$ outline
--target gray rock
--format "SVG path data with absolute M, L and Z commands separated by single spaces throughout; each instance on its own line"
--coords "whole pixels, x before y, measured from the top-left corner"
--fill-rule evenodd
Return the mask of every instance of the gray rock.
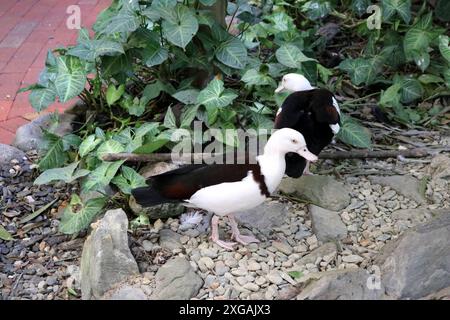
M 82 299 L 86 300 L 91 299 L 98 299 L 115 284 L 120 282 L 128 277 L 139 273 L 137 264 L 130 251 L 128 244 L 127 230 L 128 228 L 128 220 L 125 212 L 121 209 L 107 211 L 102 219 L 97 222 L 93 230 L 86 240 L 83 249 L 81 261 L 81 281 Z
M 403 209 L 397 210 L 392 213 L 392 218 L 396 220 L 406 220 L 410 221 L 415 226 L 441 214 L 448 212 L 448 209 L 434 209 L 434 210 L 423 207 L 424 208 L 407 209 Z
M 309 263 L 314 263 L 317 259 L 319 257 L 327 256 L 333 254 L 337 254 L 337 248 L 336 244 L 332 242 L 328 242 L 317 248 L 312 251 L 308 254 L 303 257 L 296 262 L 296 265 L 301 266 L 301 265 L 305 265 Z
M 282 193 L 294 196 L 321 207 L 331 210 L 338 211 L 346 207 L 350 204 L 350 197 L 349 192 L 343 183 L 336 181 L 332 176 L 307 175 L 309 176 L 303 176 L 297 179 L 287 178 L 283 179 L 279 187 L 279 191 Z
M 371 279 L 372 276 L 366 270 L 358 269 L 346 269 L 348 270 L 330 271 L 320 273 L 318 280 L 312 282 L 303 289 L 297 297 L 300 300 L 375 300 L 386 299 L 383 286 L 372 286 L 373 282 Z
M 280 203 L 276 202 L 268 202 L 264 203 L 257 207 L 240 213 L 235 214 L 235 218 L 239 223 L 244 224 L 257 229 L 262 233 L 267 235 L 272 231 L 273 227 L 277 227 L 282 225 L 284 221 L 288 214 L 288 210 L 285 204 Z
M 191 298 L 196 295 L 203 284 L 203 281 L 199 275 L 195 273 L 190 264 L 185 258 L 177 257 L 170 260 L 160 267 L 155 276 L 156 283 L 155 294 L 153 298 L 164 300 L 186 300 Z
M 142 289 L 127 285 L 126 285 L 113 292 L 108 299 L 109 300 L 148 300 L 147 296 Z
M 449 179 L 450 177 L 450 157 L 449 157 L 445 155 L 436 155 L 432 160 L 428 168 L 427 167 L 427 172 L 432 178 L 433 179 Z
M 15 159 L 20 161 L 21 160 L 26 156 L 24 152 L 12 146 L 4 144 L 0 144 L 0 167 L 7 166 L 9 166 L 11 160 Z
M 396 240 L 386 244 L 379 256 L 375 259 L 375 263 L 381 267 L 382 281 L 386 289 L 386 293 L 393 298 L 405 299 L 409 298 L 414 299 L 426 296 L 449 286 L 450 285 L 450 212 L 448 212 L 440 215 L 427 223 L 417 226 L 407 231 Z
M 169 229 L 164 229 L 159 232 L 160 237 L 159 241 L 161 247 L 167 249 L 171 251 L 175 249 L 179 249 L 183 247 L 182 246 L 180 239 L 181 236 L 175 232 Z
M 312 226 L 313 231 L 318 239 L 323 242 L 345 238 L 347 235 L 347 229 L 345 225 L 342 221 L 338 213 L 339 212 L 332 211 L 319 207 L 315 205 L 309 205 L 309 213 L 311 218 Z
M 373 183 L 382 185 L 383 186 L 388 186 L 404 196 L 415 201 L 420 204 L 426 203 L 424 196 L 420 193 L 420 181 L 414 177 L 407 175 L 396 175 L 392 176 L 369 176 L 369 180 Z
M 52 114 L 46 114 L 39 117 L 27 124 L 23 125 L 17 129 L 15 138 L 12 145 L 24 151 L 34 150 L 42 150 L 42 146 L 45 145 L 44 141 L 42 127 L 60 136 L 63 136 L 72 132 L 72 123 L 76 116 L 73 114 L 64 113 L 59 115 L 59 121 L 55 124 L 52 120 Z
M 134 197 L 130 196 L 129 204 L 130 208 L 136 215 L 145 214 L 152 220 L 155 219 L 165 219 L 171 217 L 175 217 L 181 215 L 185 211 L 185 207 L 180 203 L 167 203 L 150 207 L 142 207 L 141 205 L 137 204 Z

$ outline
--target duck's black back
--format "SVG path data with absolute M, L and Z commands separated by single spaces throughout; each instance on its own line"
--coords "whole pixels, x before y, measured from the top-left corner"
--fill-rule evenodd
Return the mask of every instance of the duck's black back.
M 306 91 L 294 92 L 287 97 L 282 106 L 282 110 L 275 119 L 275 129 L 279 129 L 287 127 L 299 131 L 304 137 L 309 151 L 317 155 L 331 142 L 334 135 L 329 125 L 339 123 L 339 115 L 333 105 L 333 96 L 331 92 L 325 89 L 314 89 Z M 286 169 L 285 173 L 290 177 L 297 178 L 301 176 L 306 165 L 306 160 L 302 157 L 295 153 L 288 153 L 285 158 L 286 162 Z

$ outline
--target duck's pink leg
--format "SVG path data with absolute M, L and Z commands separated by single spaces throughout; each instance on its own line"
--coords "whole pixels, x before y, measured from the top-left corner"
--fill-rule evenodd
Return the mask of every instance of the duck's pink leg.
M 232 230 L 232 238 L 244 245 L 246 245 L 250 243 L 259 243 L 260 241 L 256 238 L 252 236 L 249 236 L 241 235 L 239 229 L 238 230 L 238 225 L 233 215 L 228 215 L 230 223 Z
M 310 172 L 309 168 L 310 164 L 310 161 L 306 160 L 306 165 L 303 172 L 303 175 L 314 175 L 314 174 Z
M 212 231 L 211 238 L 216 244 L 226 249 L 230 250 L 234 250 L 233 245 L 237 244 L 234 242 L 226 242 L 219 239 L 218 227 L 219 217 L 214 215 L 212 218 L 211 223 L 211 227 Z

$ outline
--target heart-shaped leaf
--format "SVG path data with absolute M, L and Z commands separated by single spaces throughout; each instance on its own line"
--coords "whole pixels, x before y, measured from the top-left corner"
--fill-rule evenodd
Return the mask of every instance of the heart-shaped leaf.
M 122 166 L 121 170 L 122 174 L 117 176 L 112 179 L 112 183 L 116 184 L 124 194 L 131 194 L 131 190 L 139 187 L 143 187 L 147 185 L 144 177 L 143 177 L 133 169 L 127 166 Z
M 238 39 L 233 37 L 220 45 L 215 54 L 216 58 L 221 62 L 226 65 L 232 68 L 239 69 L 244 68 L 247 61 L 247 51 L 244 44 Z
M 383 17 L 385 21 L 387 21 L 396 14 L 397 14 L 402 18 L 404 22 L 408 24 L 411 19 L 411 1 L 409 0 L 382 0 L 381 2 L 383 10 Z
M 85 176 L 89 174 L 89 170 L 81 169 L 74 173 L 75 169 L 78 167 L 79 161 L 77 161 L 65 167 L 49 169 L 45 171 L 38 176 L 34 182 L 34 184 L 38 185 L 47 184 L 53 181 L 63 181 L 67 183 L 70 183 L 79 178 Z
M 111 139 L 101 144 L 97 150 L 97 156 L 101 161 L 103 156 L 104 155 L 110 153 L 119 153 L 124 151 L 124 148 L 122 144 L 115 140 Z
M 81 157 L 83 157 L 96 148 L 96 146 L 102 142 L 102 140 L 101 138 L 97 138 L 95 134 L 91 134 L 93 135 L 90 135 L 86 138 L 82 142 L 79 147 L 78 152 Z
M 162 23 L 163 34 L 166 39 L 173 44 L 184 49 L 191 40 L 198 30 L 198 22 L 195 16 L 191 10 L 184 5 L 178 4 L 169 16 L 162 17 L 165 19 Z
M 56 77 L 55 82 L 56 91 L 58 95 L 61 102 L 66 102 L 80 94 L 83 90 L 85 86 L 86 80 L 86 76 L 85 71 L 78 57 L 70 56 L 61 56 L 57 58 L 58 72 Z
M 300 68 L 302 62 L 309 61 L 316 61 L 315 59 L 305 56 L 298 47 L 292 44 L 283 44 L 276 52 L 276 57 L 279 62 L 284 65 L 290 68 Z
M 110 84 L 107 89 L 106 93 L 106 97 L 107 103 L 109 106 L 113 105 L 114 103 L 120 99 L 125 91 L 125 86 L 126 85 L 122 84 L 117 88 L 112 84 Z
M 371 148 L 371 135 L 370 131 L 366 128 L 360 125 L 359 123 L 347 116 L 341 116 L 341 127 L 339 132 L 337 138 L 343 142 L 350 145 L 361 148 Z
M 204 105 L 208 108 L 221 108 L 227 106 L 233 102 L 233 100 L 239 96 L 232 91 L 233 90 L 228 89 L 224 89 L 224 83 L 218 79 L 214 79 L 209 83 L 207 87 L 200 92 L 197 99 L 197 103 Z
M 182 90 L 175 93 L 172 96 L 178 100 L 179 101 L 185 104 L 194 104 L 197 102 L 197 98 L 199 93 L 199 90 L 197 89 L 185 89 L 187 90 Z
M 84 205 L 78 195 L 73 194 L 71 200 L 69 204 L 65 209 L 61 218 L 61 222 L 59 226 L 60 233 L 69 234 L 73 234 L 79 232 L 84 229 L 87 228 L 100 211 L 102 210 L 106 203 L 106 198 L 104 197 L 96 198 L 88 200 Z

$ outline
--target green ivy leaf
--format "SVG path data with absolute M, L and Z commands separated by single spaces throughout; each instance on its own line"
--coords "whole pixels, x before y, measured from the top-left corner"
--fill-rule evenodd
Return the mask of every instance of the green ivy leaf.
M 421 74 L 418 79 L 421 83 L 426 84 L 437 83 L 441 83 L 445 80 L 440 77 L 432 74 Z
M 406 104 L 410 103 L 422 97 L 423 93 L 423 88 L 419 81 L 415 79 L 406 79 L 402 82 L 401 97 L 401 101 Z
M 195 16 L 190 9 L 183 5 L 178 4 L 170 15 L 163 17 L 165 19 L 162 23 L 163 34 L 166 39 L 173 44 L 184 49 L 191 40 L 198 30 L 198 22 Z
M 167 128 L 177 128 L 176 122 L 176 118 L 173 112 L 171 107 L 170 106 L 167 110 L 164 120 L 164 121 L 163 125 Z
M 103 39 L 99 40 L 88 40 L 80 43 L 76 46 L 68 50 L 67 54 L 73 56 L 77 57 L 83 60 L 91 61 L 95 61 L 96 58 L 103 56 L 114 56 L 124 54 L 124 50 L 122 44 L 110 40 Z
M 343 142 L 352 146 L 362 148 L 371 148 L 371 135 L 370 131 L 366 128 L 362 126 L 355 120 L 351 118 L 346 116 L 341 116 L 341 127 L 339 132 L 337 138 Z
M 169 55 L 169 53 L 167 49 L 163 47 L 162 47 L 158 44 L 154 45 L 148 45 L 143 51 L 143 59 L 145 64 L 149 67 L 155 66 L 160 64 L 167 60 Z
M 341 62 L 339 66 L 340 69 L 346 71 L 349 75 L 352 81 L 355 85 L 359 85 L 363 84 L 369 85 L 374 82 L 380 70 L 381 64 L 380 57 L 374 57 L 372 58 L 365 58 L 347 59 Z
M 284 65 L 290 68 L 300 68 L 302 62 L 309 61 L 317 61 L 304 55 L 298 47 L 292 44 L 283 44 L 276 52 L 276 57 L 279 62 Z
M 179 101 L 187 105 L 190 104 L 194 104 L 197 102 L 197 98 L 199 93 L 199 90 L 197 89 L 185 89 L 187 90 L 182 90 L 175 93 L 172 96 Z
M 247 61 L 247 51 L 243 43 L 238 39 L 233 37 L 221 44 L 216 51 L 215 56 L 218 60 L 227 66 L 232 67 L 230 68 L 240 69 L 244 68 Z
M 83 90 L 85 86 L 86 80 L 86 76 L 85 71 L 78 57 L 70 56 L 61 56 L 57 58 L 58 72 L 56 77 L 55 82 L 56 91 L 59 97 L 60 102 L 64 103 L 80 94 Z
M 40 169 L 44 170 L 61 167 L 67 159 L 67 155 L 64 151 L 64 146 L 63 142 L 62 137 L 49 132 L 45 129 L 43 132 L 46 143 L 44 148 L 46 151 L 45 155 L 41 158 L 38 164 Z
M 428 52 L 424 51 L 420 52 L 414 52 L 413 54 L 413 58 L 416 64 L 420 69 L 423 72 L 427 69 L 430 63 L 430 56 Z
M 82 169 L 78 170 L 74 173 L 75 169 L 78 167 L 79 161 L 77 161 L 65 167 L 59 168 L 48 169 L 39 175 L 33 183 L 37 185 L 47 184 L 53 181 L 63 181 L 66 183 L 70 183 L 81 177 L 85 176 L 89 174 L 89 170 Z
M 153 21 L 159 20 L 160 18 L 164 18 L 169 17 L 172 15 L 176 5 L 177 5 L 177 0 L 154 0 L 151 5 L 150 8 L 148 8 L 142 13 L 151 19 Z
M 102 139 L 98 138 L 97 138 L 95 134 L 91 134 L 93 135 L 89 135 L 85 140 L 83 140 L 79 147 L 78 152 L 81 157 L 83 157 L 96 148 L 96 146 L 102 142 Z
M 106 100 L 108 105 L 110 106 L 120 99 L 125 91 L 125 86 L 126 85 L 122 84 L 117 88 L 113 85 L 115 84 L 110 84 L 107 89 L 106 94 Z
M 105 26 L 100 33 L 107 34 L 131 32 L 135 31 L 139 26 L 139 19 L 137 15 L 133 11 L 129 10 L 121 10 L 118 14 L 112 15 L 108 22 Z
M 302 11 L 307 13 L 308 18 L 312 20 L 322 19 L 326 17 L 332 10 L 332 7 L 330 2 L 329 1 L 321 0 L 310 0 L 312 1 L 307 1 L 302 7 Z
M 380 105 L 387 107 L 395 106 L 400 104 L 400 97 L 401 83 L 396 83 L 392 85 L 387 89 L 388 90 L 382 92 L 380 99 Z
M 116 161 L 114 162 L 104 162 L 98 167 L 89 174 L 84 180 L 82 187 L 82 192 L 95 191 L 104 191 L 104 189 L 110 182 L 116 174 L 121 165 L 125 162 L 123 161 Z
M 169 139 L 156 139 L 134 150 L 133 152 L 137 154 L 149 154 L 154 152 L 161 148 L 169 142 Z
M 446 59 L 449 64 L 450 62 L 450 54 L 449 37 L 446 35 L 443 35 L 439 36 L 439 49 L 442 56 Z
M 44 110 L 50 106 L 54 101 L 55 103 L 56 95 L 56 89 L 53 83 L 52 83 L 47 87 L 41 87 L 39 88 L 37 87 L 33 89 L 29 96 L 29 101 L 32 107 L 38 112 L 40 112 Z
M 73 234 L 79 232 L 84 229 L 88 227 L 98 213 L 102 210 L 106 203 L 106 198 L 104 197 L 96 198 L 88 200 L 84 205 L 78 195 L 73 194 L 71 200 L 69 204 L 65 209 L 61 218 L 61 222 L 59 226 L 60 233 L 69 234 Z
M 225 107 L 232 103 L 237 96 L 239 96 L 229 89 L 224 89 L 224 83 L 218 79 L 214 79 L 209 83 L 207 87 L 200 92 L 197 99 L 197 103 L 203 105 L 208 108 L 220 108 Z
M 408 60 L 413 60 L 414 55 L 422 52 L 426 52 L 429 46 L 431 39 L 431 34 L 429 30 L 431 22 L 431 15 L 425 15 L 411 28 L 407 31 L 404 37 L 403 43 L 405 55 Z
M 404 22 L 408 24 L 410 22 L 411 18 L 411 1 L 409 0 L 382 0 L 381 2 L 383 10 L 383 18 L 385 21 L 389 21 L 391 17 L 392 17 L 396 14 L 397 14 L 402 18 Z
M 368 6 L 371 5 L 371 0 L 353 0 L 351 4 L 352 11 L 353 11 L 360 17 L 365 14 Z
M 143 177 L 133 169 L 127 166 L 122 166 L 121 170 L 122 174 L 117 176 L 112 179 L 112 183 L 116 184 L 124 194 L 131 194 L 131 190 L 139 187 L 143 187 L 147 185 L 144 177 Z
M 181 121 L 180 128 L 189 128 L 192 122 L 195 118 L 196 117 L 199 106 L 197 105 L 191 105 L 185 107 L 181 116 Z
M 276 84 L 275 80 L 271 77 L 265 74 L 259 72 L 258 70 L 254 69 L 250 69 L 242 76 L 241 80 L 245 82 L 248 85 L 256 85 L 263 86 L 265 85 L 276 86 Z
M 124 151 L 124 148 L 122 144 L 115 140 L 111 139 L 101 144 L 97 150 L 97 155 L 98 159 L 102 160 L 103 155 L 110 153 L 119 153 Z

